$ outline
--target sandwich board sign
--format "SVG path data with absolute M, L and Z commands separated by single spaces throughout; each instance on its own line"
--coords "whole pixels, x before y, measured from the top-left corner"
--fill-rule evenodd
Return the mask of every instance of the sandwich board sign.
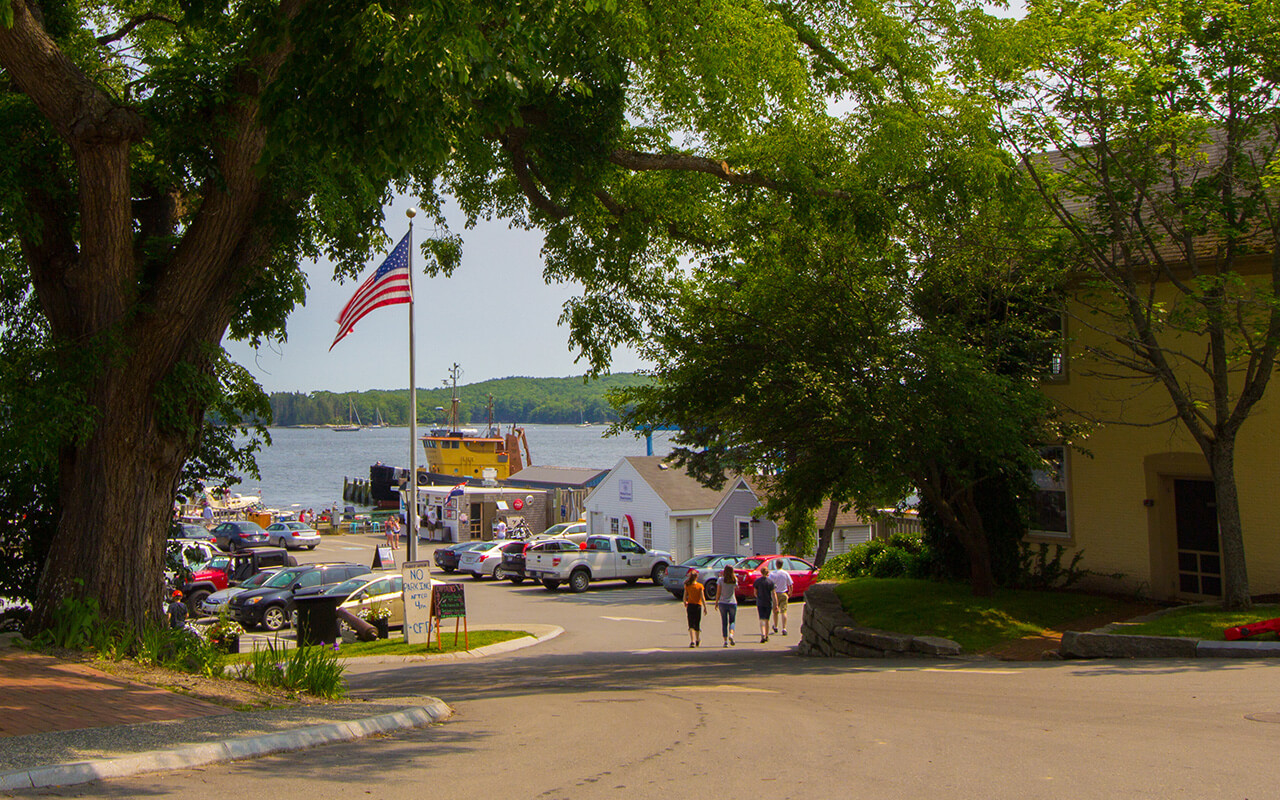
M 406 643 L 429 643 L 430 639 L 432 610 L 432 591 L 430 575 L 431 562 L 423 561 L 402 563 L 404 612 L 405 610 L 404 634 Z
M 437 647 L 442 649 L 440 636 L 441 620 L 447 618 L 455 618 L 455 646 L 457 642 L 459 624 L 461 624 L 464 640 L 464 648 L 469 649 L 469 633 L 466 629 L 466 617 L 464 585 L 454 583 L 448 583 L 432 586 L 431 605 L 436 633 Z

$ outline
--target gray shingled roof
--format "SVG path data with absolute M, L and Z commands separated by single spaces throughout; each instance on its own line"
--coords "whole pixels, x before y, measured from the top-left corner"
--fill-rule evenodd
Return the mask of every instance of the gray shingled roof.
M 672 511 L 712 510 L 719 504 L 721 497 L 735 485 L 736 477 L 729 476 L 723 489 L 718 491 L 707 488 L 690 476 L 684 470 L 664 463 L 666 456 L 634 456 L 624 458 L 654 490 Z

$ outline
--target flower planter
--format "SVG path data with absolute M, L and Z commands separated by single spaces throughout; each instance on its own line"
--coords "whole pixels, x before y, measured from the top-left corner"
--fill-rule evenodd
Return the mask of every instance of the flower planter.
M 376 628 L 379 639 L 389 639 L 389 619 L 384 618 L 372 620 L 371 624 Z

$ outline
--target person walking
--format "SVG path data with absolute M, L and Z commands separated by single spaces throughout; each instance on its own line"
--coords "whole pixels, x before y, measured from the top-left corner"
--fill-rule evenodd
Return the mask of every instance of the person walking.
M 736 644 L 734 636 L 735 632 L 736 614 L 738 605 L 736 595 L 736 577 L 732 566 L 725 566 L 717 583 L 715 601 L 721 616 L 722 624 L 722 633 L 724 637 L 724 648 Z
M 704 586 L 698 580 L 698 570 L 690 568 L 687 573 L 684 583 L 684 595 L 683 600 L 686 610 L 690 639 L 690 648 L 700 646 L 700 627 L 702 618 L 707 612 Z
M 755 580 L 754 587 L 757 609 L 760 623 L 761 643 L 767 643 L 769 636 L 769 625 L 773 605 L 774 585 L 769 577 L 770 572 L 767 567 L 761 566 L 760 571 L 760 577 Z
M 789 593 L 793 584 L 792 578 L 785 569 L 777 569 L 772 572 L 770 576 L 774 592 L 772 633 L 779 633 L 779 619 L 781 619 L 781 635 L 787 636 L 787 612 Z

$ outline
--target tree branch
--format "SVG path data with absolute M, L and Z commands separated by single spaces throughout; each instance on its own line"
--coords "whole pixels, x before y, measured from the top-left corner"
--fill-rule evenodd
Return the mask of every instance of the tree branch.
M 97 37 L 96 41 L 101 45 L 106 45 L 122 39 L 143 23 L 151 21 L 162 21 L 175 26 L 177 22 L 168 16 L 152 12 L 149 12 L 131 19 L 121 28 L 113 33 Z

